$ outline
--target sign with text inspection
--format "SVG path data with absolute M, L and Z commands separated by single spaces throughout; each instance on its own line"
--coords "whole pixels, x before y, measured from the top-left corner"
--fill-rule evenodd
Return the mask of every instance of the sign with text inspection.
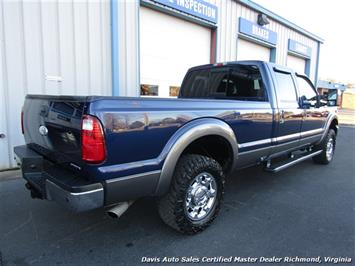
M 153 1 L 169 7 L 180 11 L 185 13 L 213 23 L 217 23 L 218 12 L 218 8 L 214 5 L 209 3 L 202 0 L 153 0 Z

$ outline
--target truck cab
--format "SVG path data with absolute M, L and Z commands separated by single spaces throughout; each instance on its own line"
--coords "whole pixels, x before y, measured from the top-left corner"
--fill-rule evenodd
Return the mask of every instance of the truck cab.
M 275 157 L 290 150 L 296 149 L 315 142 L 321 139 L 327 122 L 337 123 L 333 112 L 321 102 L 317 91 L 306 75 L 297 73 L 289 68 L 271 63 L 256 61 L 242 61 L 202 66 L 190 69 L 182 85 L 179 98 L 191 98 L 225 100 L 233 100 L 238 101 L 237 114 L 244 112 L 256 119 L 244 119 L 235 126 L 231 125 L 238 137 L 239 159 L 236 166 L 241 167 L 255 163 L 264 157 Z M 239 101 L 247 102 L 251 112 L 242 109 Z M 332 127 L 337 131 L 335 123 Z M 247 130 L 243 130 L 244 125 Z

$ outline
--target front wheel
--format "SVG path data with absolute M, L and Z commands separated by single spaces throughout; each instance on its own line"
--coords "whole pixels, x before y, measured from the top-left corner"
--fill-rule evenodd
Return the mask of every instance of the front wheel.
M 194 234 L 200 232 L 209 226 L 218 214 L 224 191 L 224 176 L 221 165 L 212 158 L 195 154 L 188 154 L 182 156 L 177 165 L 174 174 L 171 186 L 168 193 L 159 200 L 158 207 L 159 213 L 163 221 L 172 228 L 180 232 L 187 234 Z
M 316 163 L 321 164 L 328 164 L 332 161 L 334 154 L 336 142 L 336 135 L 334 130 L 333 129 L 329 129 L 329 130 L 326 137 L 322 143 L 316 148 L 323 151 L 318 155 L 313 157 L 313 161 Z

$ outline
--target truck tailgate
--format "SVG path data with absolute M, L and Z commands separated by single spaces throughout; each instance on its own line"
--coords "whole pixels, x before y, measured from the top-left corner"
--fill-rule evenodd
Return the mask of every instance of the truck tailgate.
M 47 159 L 56 163 L 77 162 L 81 162 L 81 151 L 80 138 L 81 120 L 85 107 L 86 97 L 51 96 L 33 95 L 27 95 L 23 109 L 23 123 L 25 142 L 29 147 L 47 158 Z

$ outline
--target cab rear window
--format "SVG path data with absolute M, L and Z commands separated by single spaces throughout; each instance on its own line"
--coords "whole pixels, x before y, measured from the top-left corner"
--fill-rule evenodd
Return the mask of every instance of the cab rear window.
M 267 97 L 261 74 L 257 66 L 249 65 L 237 65 L 229 67 L 224 67 L 196 70 L 189 72 L 182 85 L 179 97 L 182 98 L 198 98 L 221 99 L 231 99 L 251 101 L 267 101 Z

